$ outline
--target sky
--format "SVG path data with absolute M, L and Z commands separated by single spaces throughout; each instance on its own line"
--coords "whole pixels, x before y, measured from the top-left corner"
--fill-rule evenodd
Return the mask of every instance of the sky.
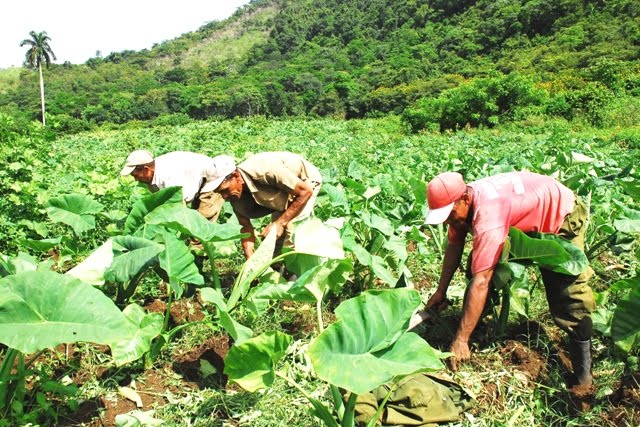
M 11 1 L 3 2 L 0 14 L 0 68 L 22 65 L 28 47 L 19 47 L 21 40 L 30 39 L 29 31 L 45 31 L 50 38 L 49 44 L 57 59 L 54 63 L 61 64 L 67 61 L 80 65 L 96 55 L 97 50 L 104 57 L 115 51 L 150 49 L 154 44 L 175 38 L 186 32 L 194 31 L 208 22 L 224 20 L 250 0 L 99 0 L 45 0 Z

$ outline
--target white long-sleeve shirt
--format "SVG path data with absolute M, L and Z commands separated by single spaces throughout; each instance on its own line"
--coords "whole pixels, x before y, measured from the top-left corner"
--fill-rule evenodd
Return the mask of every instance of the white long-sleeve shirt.
M 191 152 L 181 151 L 176 151 L 161 155 L 155 158 L 155 170 L 151 185 L 153 191 L 173 186 L 181 186 L 183 193 L 183 199 L 186 203 L 192 201 L 200 188 L 203 178 L 206 178 L 206 172 L 213 159 L 205 155 Z M 207 181 L 201 190 L 202 193 L 212 191 L 211 183 Z

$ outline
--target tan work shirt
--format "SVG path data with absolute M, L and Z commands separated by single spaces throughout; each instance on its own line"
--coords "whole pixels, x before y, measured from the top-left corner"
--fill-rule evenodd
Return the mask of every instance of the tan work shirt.
M 283 212 L 292 200 L 290 194 L 295 188 L 299 181 L 307 181 L 314 188 L 319 188 L 322 181 L 321 174 L 317 168 L 298 154 L 287 152 L 264 152 L 253 155 L 237 166 L 250 193 L 244 192 L 240 199 L 231 201 L 234 211 L 239 214 L 248 218 L 258 218 L 274 212 Z

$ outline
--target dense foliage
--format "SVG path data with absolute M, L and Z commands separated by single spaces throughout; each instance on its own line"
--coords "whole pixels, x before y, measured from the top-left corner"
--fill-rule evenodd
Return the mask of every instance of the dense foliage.
M 55 65 L 46 73 L 48 113 L 52 124 L 62 131 L 74 132 L 105 123 L 122 124 L 136 119 L 163 124 L 184 124 L 185 118 L 230 117 L 258 115 L 275 116 L 325 116 L 355 118 L 408 110 L 406 119 L 413 129 L 453 129 L 467 126 L 492 126 L 501 121 L 534 116 L 559 116 L 596 125 L 618 124 L 628 119 L 628 113 L 610 114 L 625 105 L 637 120 L 640 71 L 637 64 L 640 41 L 640 6 L 633 0 L 597 1 L 567 0 L 443 1 L 385 0 L 348 2 L 336 0 L 307 2 L 299 0 L 255 0 L 226 21 L 210 23 L 195 31 L 140 52 L 126 51 L 93 58 L 82 65 Z M 21 123 L 38 117 L 37 76 L 25 69 L 15 86 L 0 79 L 0 113 L 8 114 Z
M 91 323 L 96 317 L 77 310 L 53 310 L 44 295 L 35 306 L 13 305 L 3 312 L 6 320 L 29 330 L 36 340 L 5 328 L 0 340 L 13 349 L 4 353 L 3 366 L 18 365 L 17 376 L 1 368 L 0 407 L 9 423 L 56 421 L 58 416 L 39 394 L 60 381 L 44 371 L 26 388 L 23 382 L 37 371 L 25 362 L 26 354 L 76 338 L 68 334 L 83 332 L 82 339 L 111 346 L 111 357 L 99 351 L 104 364 L 121 366 L 133 376 L 172 359 L 173 341 L 188 334 L 182 326 L 168 327 L 169 317 L 147 311 L 147 302 L 167 292 L 169 303 L 199 286 L 208 326 L 200 340 L 224 330 L 233 341 L 225 374 L 248 390 L 277 386 L 285 377 L 278 368 L 283 358 L 293 370 L 310 368 L 292 357 L 311 339 L 304 333 L 284 334 L 282 322 L 273 316 L 280 300 L 317 307 L 317 323 L 322 331 L 322 304 L 341 318 L 348 314 L 371 322 L 332 323 L 309 348 L 317 378 L 289 384 L 301 392 L 322 382 L 360 392 L 396 375 L 413 371 L 417 359 L 405 351 L 397 354 L 407 358 L 393 361 L 394 370 L 375 369 L 381 376 L 372 383 L 370 375 L 344 375 L 339 357 L 358 358 L 386 366 L 386 353 L 371 352 L 378 338 L 397 335 L 420 299 L 413 290 L 398 300 L 384 289 L 437 282 L 445 236 L 442 228 L 424 228 L 425 182 L 441 170 L 461 170 L 469 180 L 511 169 L 527 169 L 555 176 L 590 202 L 592 215 L 585 253 L 596 273 L 591 283 L 598 296 L 598 312 L 594 315 L 597 382 L 636 371 L 640 330 L 637 308 L 640 214 L 634 202 L 639 195 L 637 164 L 640 142 L 639 129 L 574 131 L 566 121 L 551 121 L 539 126 L 471 130 L 448 134 L 406 134 L 398 117 L 360 120 L 268 120 L 264 118 L 190 122 L 186 125 L 90 132 L 53 139 L 40 125 L 25 130 L 29 136 L 6 134 L 11 141 L 0 148 L 3 161 L 0 214 L 0 274 L 6 303 L 36 291 L 61 297 L 58 284 L 63 282 L 80 292 L 68 296 L 69 305 L 95 284 L 105 295 L 100 301 L 118 333 L 110 336 Z M 321 168 L 325 180 L 315 208 L 318 218 L 332 224 L 334 241 L 324 254 L 339 252 L 339 258 L 314 264 L 306 258 L 293 260 L 305 264 L 296 283 L 274 282 L 270 275 L 257 279 L 263 270 L 262 262 L 251 260 L 240 267 L 237 240 L 237 223 L 228 208 L 217 225 L 210 225 L 194 211 L 183 207 L 176 186 L 151 195 L 130 179 L 117 176 L 128 151 L 143 146 L 159 153 L 183 148 L 212 155 L 226 152 L 241 159 L 255 151 L 288 149 L 301 153 Z M 509 264 L 516 280 L 502 289 L 503 299 L 511 301 L 512 310 L 502 309 L 500 320 L 530 318 L 549 324 L 546 307 L 535 308 L 542 294 L 523 269 Z M 48 398 L 70 413 L 80 395 L 92 398 L 101 393 L 85 385 L 80 390 L 60 387 Z M 396 301 L 379 307 L 404 307 L 388 330 L 380 327 L 393 317 L 390 313 L 359 314 L 355 307 L 378 306 L 361 300 L 374 295 Z M 175 233 L 196 238 L 204 243 L 210 267 L 195 266 L 193 253 Z M 553 378 L 533 393 L 557 407 L 567 403 Z M 523 410 L 540 415 L 539 426 L 564 420 L 545 406 L 535 409 L 531 402 Z M 422 357 L 428 356 L 423 338 L 410 334 L 397 341 Z M 333 241 L 326 228 L 310 233 L 307 250 L 316 250 Z M 85 266 L 99 252 L 109 266 L 104 274 Z M 337 339 L 345 345 L 327 352 L 327 342 L 342 337 L 377 337 L 375 341 Z M 271 425 L 274 414 L 288 406 L 282 402 L 265 409 L 264 425 Z M 510 253 L 531 252 L 532 248 L 512 236 Z M 605 404 L 584 415 L 584 422 L 612 408 Z M 269 263 L 273 252 L 266 238 L 259 246 Z M 168 404 L 161 417 L 171 419 L 174 406 Z M 54 335 L 46 328 L 72 323 L 74 328 L 57 328 Z M 159 270 L 166 289 L 160 289 L 155 275 Z M 225 390 L 212 387 L 205 391 L 225 396 Z M 532 399 L 530 388 L 516 399 Z M 424 366 L 441 369 L 431 357 Z M 81 277 L 85 283 L 71 282 L 68 276 Z M 335 308 L 342 300 L 350 309 Z

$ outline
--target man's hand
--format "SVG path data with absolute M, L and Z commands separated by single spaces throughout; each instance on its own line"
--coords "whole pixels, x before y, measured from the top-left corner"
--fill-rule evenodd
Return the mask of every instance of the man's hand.
M 265 227 L 261 234 L 262 239 L 266 238 L 273 227 L 276 227 L 277 233 L 276 237 L 278 238 L 282 236 L 284 232 L 285 226 L 280 223 L 282 222 L 276 220 L 276 221 L 272 222 Z
M 450 366 L 453 371 L 457 371 L 460 363 L 469 360 L 471 356 L 470 350 L 467 342 L 459 340 L 454 340 L 449 351 L 454 354 L 450 359 Z
M 437 290 L 430 298 L 426 305 L 427 309 L 432 309 L 437 312 L 440 312 L 448 307 L 448 302 L 446 298 L 446 293 Z

